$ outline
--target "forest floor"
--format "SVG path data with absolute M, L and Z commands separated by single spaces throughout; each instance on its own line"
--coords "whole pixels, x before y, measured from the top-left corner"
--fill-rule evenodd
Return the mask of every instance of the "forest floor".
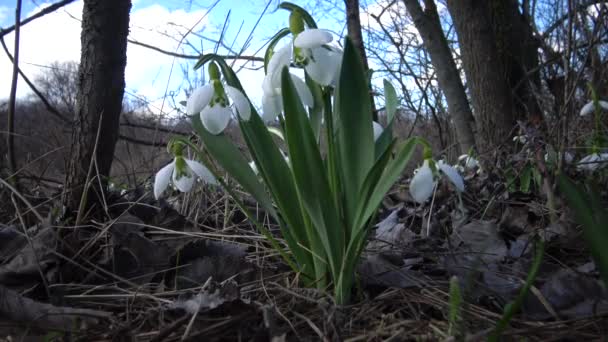
M 289 269 L 261 235 L 221 190 L 209 187 L 156 202 L 145 187 L 110 194 L 98 212 L 85 217 L 81 224 L 57 221 L 59 201 L 39 194 L 22 194 L 32 206 L 27 205 L 6 187 L 1 189 L 0 240 L 0 340 L 7 341 L 290 341 L 294 340 L 351 341 L 488 341 L 507 304 L 515 301 L 535 260 L 535 247 L 543 240 L 544 251 L 536 279 L 500 340 L 553 341 L 605 340 L 608 335 L 608 296 L 573 213 L 558 194 L 552 209 L 547 206 L 547 195 L 539 183 L 521 181 L 506 186 L 500 175 L 489 172 L 467 174 L 465 191 L 460 198 L 448 186 L 439 185 L 432 204 L 416 205 L 410 197 L 405 179 L 392 190 L 385 199 L 358 270 L 352 305 L 336 306 L 329 293 L 299 287 L 298 275 Z M 458 305 L 454 294 L 450 295 L 450 280 L 456 275 L 463 301 Z M 279 229 L 266 220 L 277 237 Z M 264 212 L 256 211 L 263 220 Z

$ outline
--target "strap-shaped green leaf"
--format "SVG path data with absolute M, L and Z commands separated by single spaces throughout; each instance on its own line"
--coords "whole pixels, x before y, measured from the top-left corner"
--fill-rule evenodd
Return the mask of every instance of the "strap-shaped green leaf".
M 192 124 L 199 137 L 203 140 L 205 147 L 218 163 L 248 192 L 253 196 L 268 213 L 278 220 L 278 216 L 267 193 L 255 174 L 254 174 L 247 161 L 238 149 L 228 137 L 224 135 L 214 135 L 210 133 L 204 128 L 198 115 L 192 116 Z
M 288 68 L 286 66 L 281 75 L 282 92 L 285 114 L 286 137 L 288 142 L 290 158 L 292 165 L 292 170 L 301 200 L 322 243 L 329 260 L 331 272 L 335 276 L 341 262 L 344 251 L 344 238 L 343 227 L 338 217 L 338 212 L 334 205 L 322 159 L 308 117 L 294 86 Z
M 398 99 L 395 88 L 393 86 L 388 80 L 384 79 L 383 82 L 384 87 L 385 105 L 385 109 L 387 117 L 387 122 L 389 125 L 393 122 L 398 105 Z
M 290 30 L 288 28 L 284 28 L 280 30 L 269 40 L 268 47 L 266 50 L 264 58 L 264 68 L 265 74 L 267 71 L 267 67 L 276 46 L 281 39 L 290 34 L 291 34 Z
M 374 145 L 372 125 L 372 113 L 368 83 L 366 79 L 363 64 L 357 50 L 349 37 L 346 37 L 344 53 L 336 94 L 334 115 L 336 119 L 337 146 L 340 169 L 342 175 L 346 225 L 350 228 L 354 220 L 355 211 L 359 198 L 361 187 L 374 161 Z
M 411 138 L 399 144 L 399 145 L 396 149 L 396 156 L 388 162 L 379 180 L 371 193 L 365 206 L 357 212 L 357 217 L 355 221 L 355 227 L 360 226 L 366 222 L 371 217 L 378 207 L 386 194 L 394 184 L 402 175 L 404 169 L 411 157 L 417 144 L 421 142 L 415 138 Z

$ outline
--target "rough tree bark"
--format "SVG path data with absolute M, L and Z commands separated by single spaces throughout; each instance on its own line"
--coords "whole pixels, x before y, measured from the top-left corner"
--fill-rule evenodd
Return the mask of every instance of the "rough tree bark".
M 540 79 L 538 49 L 540 45 L 534 36 L 532 27 L 529 20 L 534 20 L 519 11 L 519 0 L 488 0 L 490 11 L 488 15 L 491 21 L 496 42 L 497 51 L 505 68 L 507 82 L 512 90 L 514 115 L 518 119 L 523 120 L 527 119 L 535 121 L 542 120 L 542 114 L 536 98 L 536 93 L 540 88 Z
M 362 32 L 360 20 L 359 0 L 344 0 L 346 9 L 347 32 L 349 37 L 350 37 L 358 51 L 362 59 L 365 70 L 368 72 L 369 68 L 362 36 Z M 374 120 L 377 120 L 377 115 L 374 98 L 370 88 L 370 97 L 373 113 Z
M 513 112 L 513 104 L 510 87 L 506 77 L 507 72 L 496 46 L 496 39 L 489 14 L 490 12 L 488 0 L 447 0 L 447 6 L 452 18 L 457 34 L 465 73 L 472 100 L 479 135 L 478 146 L 493 148 L 509 141 L 510 134 L 516 124 L 516 118 Z
M 116 141 L 119 134 L 119 121 L 125 84 L 124 73 L 126 62 L 126 51 L 131 0 L 84 0 L 81 39 L 81 58 L 79 72 L 77 103 L 72 139 L 70 158 L 66 174 L 63 204 L 68 214 L 80 208 L 81 198 L 85 198 L 85 209 L 99 201 L 101 191 L 105 190 L 112 163 Z
M 475 123 L 465 90 L 446 38 L 441 27 L 440 20 L 434 0 L 424 0 L 424 11 L 418 0 L 403 0 L 405 5 L 416 27 L 422 38 L 425 47 L 431 57 L 431 61 L 436 72 L 439 85 L 445 95 L 449 109 L 450 115 L 454 122 L 459 146 L 462 153 L 466 153 L 475 146 L 474 127 Z

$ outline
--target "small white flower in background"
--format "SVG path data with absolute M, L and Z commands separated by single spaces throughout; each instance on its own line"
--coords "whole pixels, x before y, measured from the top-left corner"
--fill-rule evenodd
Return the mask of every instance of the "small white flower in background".
M 410 194 L 415 201 L 419 203 L 424 203 L 432 194 L 437 182 L 431 168 L 429 159 L 426 159 L 421 167 L 416 170 L 415 174 L 410 183 Z M 454 186 L 460 192 L 464 191 L 464 180 L 457 170 L 442 160 L 435 163 L 441 175 L 445 175 Z
M 436 184 L 432 171 L 429 165 L 429 161 L 425 160 L 422 166 L 416 170 L 415 169 L 415 174 L 410 183 L 409 189 L 412 197 L 416 202 L 420 203 L 424 203 L 431 195 Z
M 458 160 L 459 164 L 457 165 L 464 165 L 464 170 L 473 170 L 481 166 L 478 161 L 478 160 L 471 156 L 467 154 L 462 154 L 464 155 L 459 156 Z
M 210 184 L 217 185 L 217 181 L 211 172 L 203 165 L 197 161 L 186 159 L 177 155 L 173 161 L 159 170 L 155 176 L 154 191 L 155 198 L 159 199 L 163 192 L 168 186 L 171 181 L 177 189 L 182 192 L 189 192 L 192 188 L 196 179 L 200 177 L 204 181 Z
M 598 169 L 606 167 L 608 164 L 608 153 L 593 153 L 581 159 L 577 164 L 577 169 L 580 171 L 594 171 Z
M 376 121 L 372 121 L 373 129 L 373 133 L 374 141 L 375 141 L 380 137 L 383 132 L 384 128 L 377 122 Z
M 572 153 L 566 151 L 566 152 L 563 153 L 563 160 L 565 164 L 570 164 L 574 161 L 574 157 Z M 545 162 L 549 162 L 552 163 L 555 161 L 556 153 L 554 152 L 547 152 L 544 157 L 545 161 Z M 557 154 L 558 158 L 562 156 L 562 154 Z
M 523 144 L 525 144 L 527 141 L 527 139 L 525 135 L 519 135 L 514 137 L 513 136 L 513 141 L 516 142 Z
M 580 116 L 585 116 L 594 112 L 595 110 L 595 106 L 593 101 L 590 101 L 582 107 L 580 112 Z M 608 103 L 607 101 L 599 100 L 598 102 L 598 106 L 602 109 L 608 111 Z
M 245 120 L 249 120 L 251 112 L 251 105 L 243 93 L 236 88 L 222 84 L 219 78 L 219 69 L 214 62 L 209 64 L 209 71 L 210 83 L 195 90 L 188 100 L 186 106 L 187 115 L 192 115 L 199 114 L 203 125 L 210 133 L 216 135 L 221 133 L 227 126 L 231 118 L 232 110 L 229 105 L 229 98 L 233 103 L 236 111 L 241 119 Z

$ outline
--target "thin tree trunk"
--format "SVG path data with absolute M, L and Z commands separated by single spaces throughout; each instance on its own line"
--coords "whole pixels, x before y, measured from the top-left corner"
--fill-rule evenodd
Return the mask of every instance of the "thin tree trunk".
M 449 113 L 455 124 L 458 142 L 461 152 L 466 153 L 475 146 L 474 126 L 475 122 L 468 101 L 465 90 L 446 38 L 442 29 L 440 20 L 434 0 L 424 0 L 425 8 L 423 10 L 418 0 L 403 0 L 404 3 L 413 20 L 416 27 L 431 58 L 431 61 L 436 72 L 439 85 L 445 95 L 449 109 Z
M 447 6 L 452 18 L 458 37 L 464 69 L 474 108 L 480 140 L 478 144 L 489 149 L 497 147 L 504 143 L 509 142 L 510 135 L 516 123 L 513 111 L 511 91 L 506 76 L 506 69 L 502 62 L 496 47 L 496 40 L 491 22 L 488 16 L 489 10 L 487 0 L 447 0 Z
M 126 62 L 126 51 L 131 0 L 84 0 L 81 40 L 81 59 L 79 71 L 79 87 L 77 97 L 77 106 L 72 137 L 71 156 L 67 170 L 63 203 L 68 212 L 88 208 L 94 203 L 99 203 L 101 192 L 105 190 L 112 163 L 116 141 L 119 133 L 119 121 L 125 84 L 124 73 Z M 85 205 L 81 207 L 81 198 L 84 198 Z
M 348 36 L 350 37 L 358 51 L 362 59 L 364 67 L 366 72 L 369 71 L 369 67 L 362 37 L 362 31 L 360 21 L 359 0 L 344 0 L 346 9 L 346 16 Z M 374 120 L 377 120 L 377 114 L 375 104 L 374 97 L 371 91 L 371 83 L 370 86 L 370 97 Z

